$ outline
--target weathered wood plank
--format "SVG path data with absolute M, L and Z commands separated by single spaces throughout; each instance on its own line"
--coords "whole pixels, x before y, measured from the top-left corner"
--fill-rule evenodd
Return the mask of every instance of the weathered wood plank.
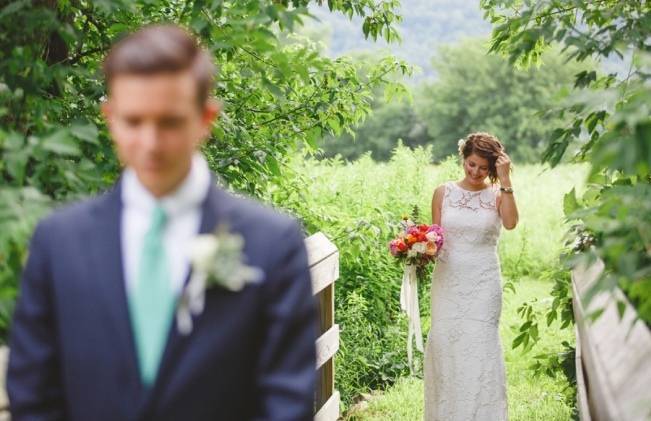
M 333 254 L 337 253 L 338 251 L 337 247 L 321 232 L 317 232 L 304 240 L 308 256 L 308 262 L 310 266 L 316 265 L 321 261 Z
M 339 392 L 335 391 L 330 398 L 319 410 L 315 416 L 313 421 L 335 421 L 339 418 L 340 396 Z
M 325 333 L 318 338 L 316 342 L 316 352 L 317 356 L 316 361 L 316 368 L 318 369 L 335 355 L 339 348 L 339 343 L 340 335 L 339 325 L 335 324 Z
M 339 254 L 335 253 L 310 268 L 310 272 L 312 281 L 312 285 L 313 295 L 317 294 L 337 280 L 339 276 Z
M 588 401 L 591 418 L 596 421 L 613 420 L 647 420 L 651 418 L 651 351 L 651 333 L 646 325 L 636 318 L 637 314 L 620 289 L 616 289 L 611 293 L 605 292 L 597 294 L 586 309 L 581 299 L 597 279 L 603 268 L 603 262 L 599 261 L 587 268 L 577 268 L 572 272 L 574 299 L 574 309 L 578 336 L 577 340 L 581 348 L 581 359 L 585 368 L 584 376 L 587 383 Z M 599 308 L 605 308 L 603 313 L 593 324 L 587 319 L 587 315 Z M 625 302 L 625 310 L 621 321 L 617 309 L 617 301 Z
M 575 335 L 577 339 L 575 351 L 575 361 L 577 385 L 577 404 L 579 415 L 579 421 L 591 421 L 590 413 L 588 403 L 588 395 L 585 382 L 582 358 L 581 343 L 579 339 L 578 327 L 575 325 Z
M 330 284 L 317 294 L 319 307 L 319 335 L 323 334 L 329 331 L 334 325 L 334 284 Z M 324 405 L 330 398 L 334 392 L 334 360 L 330 359 L 321 365 L 318 376 L 316 399 L 317 408 Z
M 315 295 L 338 279 L 339 275 L 339 254 L 337 248 L 323 233 L 319 232 L 305 239 L 305 245 L 307 250 L 311 276 L 313 293 Z

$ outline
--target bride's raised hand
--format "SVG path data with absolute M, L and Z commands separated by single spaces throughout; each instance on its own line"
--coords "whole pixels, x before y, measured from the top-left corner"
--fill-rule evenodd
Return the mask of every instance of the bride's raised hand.
M 503 184 L 506 182 L 510 182 L 510 177 L 511 161 L 509 156 L 505 152 L 501 152 L 497 159 L 495 164 L 496 168 L 497 176 L 501 184 Z

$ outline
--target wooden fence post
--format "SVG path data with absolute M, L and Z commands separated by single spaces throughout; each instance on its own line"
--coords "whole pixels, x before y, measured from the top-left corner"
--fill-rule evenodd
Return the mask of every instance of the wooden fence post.
M 315 401 L 315 421 L 333 421 L 339 418 L 340 394 L 334 389 L 334 357 L 339 347 L 339 326 L 334 323 L 334 283 L 339 275 L 339 253 L 337 247 L 322 233 L 316 233 L 305 240 L 312 279 L 313 293 L 317 297 L 319 316 L 319 337 L 316 342 L 317 354 L 317 362 L 316 367 L 318 371 L 317 390 Z

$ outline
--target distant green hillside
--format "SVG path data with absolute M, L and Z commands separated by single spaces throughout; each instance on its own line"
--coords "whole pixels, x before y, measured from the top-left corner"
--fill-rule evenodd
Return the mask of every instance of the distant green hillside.
M 388 45 L 381 40 L 376 43 L 364 40 L 359 19 L 355 19 L 351 22 L 345 15 L 329 13 L 326 6 L 310 9 L 322 22 L 307 22 L 312 32 L 318 31 L 329 46 L 329 53 L 334 56 L 356 51 L 384 49 L 388 48 L 393 54 L 421 67 L 424 71 L 417 78 L 428 77 L 432 75 L 430 60 L 439 45 L 454 42 L 465 37 L 488 36 L 490 32 L 490 25 L 485 22 L 477 0 L 402 0 L 400 12 L 404 21 L 398 26 L 403 40 L 402 44 Z

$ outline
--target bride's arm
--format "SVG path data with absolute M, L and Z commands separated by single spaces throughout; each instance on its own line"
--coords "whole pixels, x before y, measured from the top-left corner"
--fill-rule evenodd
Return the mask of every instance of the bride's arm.
M 513 192 L 505 192 L 501 191 L 497 199 L 498 212 L 502 220 L 502 224 L 507 230 L 511 230 L 515 228 L 519 220 L 519 216 L 517 207 Z M 501 187 L 510 189 L 512 186 L 510 178 L 510 159 L 507 154 L 502 152 L 501 156 L 497 159 L 496 166 Z
M 444 194 L 444 188 L 446 188 L 442 185 L 437 187 L 433 194 L 432 203 L 432 223 L 439 225 L 441 224 L 441 207 Z

